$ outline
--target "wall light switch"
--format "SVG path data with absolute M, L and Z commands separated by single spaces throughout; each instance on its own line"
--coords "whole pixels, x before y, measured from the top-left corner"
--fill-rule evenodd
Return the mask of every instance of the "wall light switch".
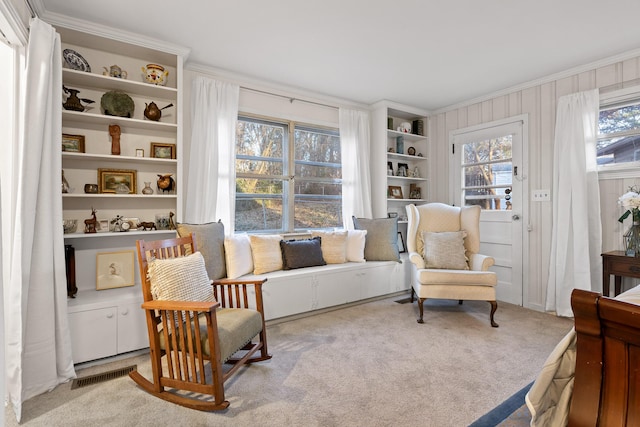
M 541 189 L 537 190 L 534 190 L 532 194 L 532 200 L 535 201 L 539 202 L 544 201 L 550 201 L 550 190 L 548 189 Z

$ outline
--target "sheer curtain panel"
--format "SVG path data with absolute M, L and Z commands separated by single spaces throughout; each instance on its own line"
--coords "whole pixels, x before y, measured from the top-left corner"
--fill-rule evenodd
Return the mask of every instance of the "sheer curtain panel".
M 352 216 L 367 218 L 372 218 L 370 167 L 370 117 L 369 112 L 339 108 L 339 124 L 342 158 L 342 208 L 343 224 L 346 229 L 353 229 Z
M 559 99 L 557 110 L 554 147 L 553 186 L 553 216 L 552 241 L 546 302 L 546 310 L 554 311 L 560 316 L 573 317 L 570 302 L 571 291 L 575 288 L 597 291 L 601 291 L 602 266 L 601 257 L 602 241 L 601 232 L 600 203 L 596 156 L 597 129 L 599 109 L 599 94 L 598 89 L 564 96 Z
M 217 221 L 221 219 L 225 226 L 226 233 L 233 233 L 235 220 L 235 134 L 238 111 L 239 95 L 239 86 L 202 77 L 195 77 L 192 87 L 192 131 L 187 172 L 187 184 L 185 194 L 185 211 L 183 216 L 186 223 L 199 224 Z
M 59 384 L 75 377 L 67 317 L 67 298 L 63 232 L 62 228 L 61 171 L 61 110 L 62 100 L 61 51 L 59 34 L 48 24 L 36 18 L 31 21 L 25 75 L 26 86 L 22 108 L 21 134 L 14 158 L 15 179 L 10 183 L 12 206 L 2 206 L 12 210 L 15 220 L 10 238 L 10 260 L 9 283 L 5 283 L 4 310 L 6 329 L 7 394 L 19 421 L 22 403 L 33 396 L 52 389 Z

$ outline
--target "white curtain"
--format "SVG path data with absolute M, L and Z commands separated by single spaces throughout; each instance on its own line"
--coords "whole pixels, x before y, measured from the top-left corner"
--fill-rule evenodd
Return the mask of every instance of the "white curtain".
M 59 36 L 51 26 L 36 18 L 31 21 L 27 55 L 26 80 L 20 137 L 16 155 L 15 180 L 10 184 L 14 205 L 6 207 L 15 211 L 11 237 L 9 282 L 5 294 L 4 308 L 6 327 L 7 394 L 18 419 L 20 419 L 22 402 L 75 377 L 67 317 L 67 298 L 63 232 L 62 228 L 61 171 L 61 106 L 62 102 L 61 51 Z
M 235 136 L 239 98 L 239 86 L 198 76 L 194 79 L 192 87 L 192 131 L 187 175 L 187 185 L 185 193 L 185 211 L 183 216 L 186 223 L 200 224 L 222 220 L 227 234 L 233 233 L 235 222 Z
M 558 102 L 554 146 L 553 197 L 553 219 L 551 252 L 546 302 L 546 310 L 556 311 L 557 315 L 572 317 L 570 298 L 572 290 L 576 288 L 601 292 L 602 263 L 601 258 L 602 245 L 599 191 L 596 156 L 596 144 L 599 107 L 599 94 L 597 89 L 561 97 Z
M 369 112 L 339 108 L 339 125 L 341 145 L 342 165 L 342 208 L 343 222 L 345 229 L 354 229 L 352 216 L 367 218 L 372 218 L 370 167 L 370 117 Z

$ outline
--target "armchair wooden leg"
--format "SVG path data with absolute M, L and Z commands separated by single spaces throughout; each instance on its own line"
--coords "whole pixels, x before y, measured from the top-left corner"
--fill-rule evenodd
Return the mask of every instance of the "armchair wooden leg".
M 423 318 L 423 302 L 426 300 L 422 298 L 418 298 L 419 316 L 419 320 L 418 318 L 417 323 L 421 323 L 420 324 L 424 323 Z
M 494 321 L 494 313 L 496 312 L 497 308 L 497 302 L 495 301 L 489 301 L 490 305 L 491 303 L 490 322 L 492 327 L 496 327 L 500 326 Z
M 414 298 L 415 292 L 413 286 L 411 289 L 410 300 L 411 304 L 412 303 L 414 302 Z
M 458 303 L 460 305 L 464 304 L 463 303 L 463 300 L 459 300 Z

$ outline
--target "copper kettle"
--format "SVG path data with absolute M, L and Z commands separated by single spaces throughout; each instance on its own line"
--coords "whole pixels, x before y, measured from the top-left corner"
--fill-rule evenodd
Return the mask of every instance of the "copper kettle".
M 173 104 L 170 104 L 162 108 L 158 108 L 154 101 L 149 103 L 150 104 L 145 103 L 146 106 L 144 112 L 144 116 L 148 119 L 154 121 L 159 121 L 162 114 L 162 110 L 173 106 Z

